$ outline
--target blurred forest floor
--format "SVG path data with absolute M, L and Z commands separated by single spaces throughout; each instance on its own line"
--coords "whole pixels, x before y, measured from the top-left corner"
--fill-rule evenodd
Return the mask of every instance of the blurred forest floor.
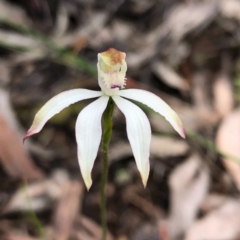
M 105 51 L 110 47 L 126 52 L 128 68 L 127 77 L 127 88 L 147 89 L 158 95 L 178 113 L 187 131 L 187 139 L 183 140 L 175 134 L 170 125 L 162 118 L 145 108 L 152 127 L 152 137 L 150 163 L 151 167 L 150 176 L 146 189 L 143 188 L 126 134 L 125 118 L 117 108 L 114 114 L 114 128 L 110 148 L 109 177 L 107 187 L 107 218 L 109 230 L 108 240 L 236 240 L 240 239 L 240 107 L 240 0 L 101 0 L 0 0 L 0 240 L 101 240 L 100 206 L 101 150 L 93 168 L 93 185 L 88 193 L 83 183 L 78 166 L 75 136 L 75 122 L 79 111 L 91 101 L 86 101 L 75 104 L 63 111 L 46 124 L 43 131 L 22 144 L 22 138 L 29 127 L 37 110 L 50 98 L 64 90 L 75 88 L 99 89 L 96 76 L 97 53 Z

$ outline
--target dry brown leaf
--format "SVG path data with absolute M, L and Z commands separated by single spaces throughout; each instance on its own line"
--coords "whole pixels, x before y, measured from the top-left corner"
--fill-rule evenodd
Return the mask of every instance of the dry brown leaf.
M 161 158 L 162 157 L 171 157 L 182 156 L 186 155 L 189 149 L 189 147 L 187 143 L 185 141 L 176 139 L 169 137 L 160 136 L 152 135 L 151 143 L 150 148 L 150 153 L 153 155 Z
M 63 185 L 62 189 L 62 193 L 56 208 L 53 220 L 54 224 L 54 228 L 53 239 L 56 240 L 64 240 L 69 239 L 73 226 L 73 224 L 78 214 L 79 210 L 80 202 L 82 201 L 83 193 L 83 189 L 84 189 L 82 184 L 76 181 L 70 181 Z
M 17 190 L 7 204 L 7 205 L 3 210 L 4 214 L 8 213 L 12 213 L 32 210 L 33 211 L 38 212 L 53 206 L 51 204 L 55 201 L 61 196 L 62 192 L 62 186 L 68 182 L 68 177 L 64 171 L 59 170 L 54 172 L 52 178 L 43 181 L 30 184 L 25 188 L 21 188 Z
M 171 10 L 167 12 L 164 22 L 163 22 L 149 34 L 147 36 L 143 35 L 141 41 L 145 44 L 142 44 L 142 48 L 137 51 L 128 53 L 128 64 L 129 68 L 134 68 L 136 69 L 143 65 L 150 60 L 158 53 L 157 49 L 162 52 L 166 49 L 162 49 L 160 45 L 162 40 L 165 44 L 167 39 L 167 47 L 164 45 L 168 51 L 167 52 L 167 57 L 175 60 L 180 55 L 175 53 L 176 47 L 174 46 L 179 46 L 186 35 L 192 32 L 201 32 L 212 22 L 219 11 L 218 5 L 219 5 L 218 1 L 207 1 L 201 2 L 191 1 L 191 3 L 187 4 L 180 3 L 175 5 Z M 183 59 L 179 59 L 178 62 L 179 62 Z M 185 54 L 184 58 L 187 56 Z
M 199 30 L 200 31 L 209 24 L 211 23 L 218 12 L 218 5 L 219 3 L 215 1 L 211 1 L 201 2 L 192 1 L 191 3 L 187 4 L 176 4 L 171 10 L 168 14 L 165 20 L 165 24 L 160 25 L 158 29 L 155 30 L 157 35 L 163 37 L 170 34 L 170 37 L 173 41 L 178 43 L 180 40 L 190 32 Z
M 90 219 L 82 215 L 78 217 L 75 223 L 75 230 L 74 228 L 71 235 L 80 240 L 101 240 L 102 238 L 102 231 L 101 227 L 94 222 Z M 109 232 L 107 235 L 107 240 L 113 240 L 113 238 Z
M 126 204 L 131 204 L 138 208 L 139 208 L 140 211 L 145 212 L 143 213 L 151 218 L 157 218 L 162 215 L 162 213 L 160 209 L 149 201 L 145 199 L 137 194 L 136 189 L 130 187 L 128 188 L 127 188 L 123 195 L 123 199 Z
M 235 239 L 240 236 L 240 199 L 228 199 L 220 208 L 216 209 L 211 212 L 201 220 L 195 222 L 189 229 L 186 234 L 185 240 L 231 240 Z
M 35 48 L 40 47 L 37 45 L 39 45 L 38 41 L 34 40 L 34 39 L 21 34 L 18 34 L 11 32 L 3 30 L 0 30 L 0 41 L 2 42 L 6 42 L 11 45 L 26 48 Z
M 15 112 L 12 106 L 11 98 L 9 93 L 6 89 L 0 88 L 0 108 L 1 116 L 3 116 L 5 120 L 10 127 L 15 133 L 18 137 L 18 138 L 22 140 L 23 134 L 24 136 L 25 131 L 23 132 L 15 114 Z M 4 75 L 2 74 L 0 76 L 4 78 L 5 83 L 9 83 L 10 79 L 10 72 L 9 75 L 6 73 Z M 11 68 L 10 67 L 9 63 L 8 65 L 2 65 L 0 69 L 1 71 L 3 67 L 9 68 Z
M 73 32 L 69 32 L 60 38 L 55 36 L 54 40 L 55 42 L 63 47 L 71 45 L 75 42 L 76 39 L 86 39 L 86 41 L 90 41 L 90 43 L 93 47 L 94 44 L 99 45 L 98 40 L 98 34 L 100 34 L 107 20 L 108 14 L 107 16 L 106 12 L 94 11 L 91 16 L 86 22 L 87 23 L 83 25 Z M 94 35 L 96 37 L 93 37 L 93 33 Z
M 65 5 L 61 2 L 59 8 L 59 9 L 56 14 L 57 14 L 56 19 L 55 27 L 53 35 L 53 38 L 59 38 L 63 36 L 66 33 L 69 26 L 69 12 L 67 10 Z
M 19 139 L 17 135 L 14 131 L 9 125 L 5 119 L 3 115 L 0 114 L 0 127 L 1 131 L 0 138 L 0 161 L 7 173 L 11 176 L 15 178 L 19 178 L 29 180 L 38 179 L 42 179 L 44 175 L 40 169 L 36 166 L 28 156 L 24 148 L 22 143 Z
M 221 13 L 226 17 L 231 19 L 235 19 L 239 21 L 240 21 L 240 14 L 239 16 L 240 8 L 240 2 L 237 0 L 229 0 L 227 1 L 219 1 L 221 2 L 220 7 Z
M 214 102 L 214 106 L 216 110 L 221 117 L 225 117 L 226 116 L 230 113 L 233 108 L 234 104 L 234 95 L 233 90 L 231 85 L 230 72 L 231 62 L 228 56 L 224 55 L 222 58 L 222 68 L 221 72 L 217 75 L 214 83 L 213 86 Z
M 207 168 L 202 162 L 198 155 L 194 155 L 185 162 L 179 166 L 175 169 L 170 177 L 170 181 L 169 181 L 171 192 L 171 204 L 169 220 L 169 239 L 172 240 L 178 239 L 178 237 L 186 231 L 193 222 L 198 212 L 200 206 L 206 195 L 208 191 L 209 185 L 209 173 Z
M 219 116 L 217 112 L 211 107 L 211 103 L 212 101 L 210 97 L 209 90 L 209 79 L 211 75 L 210 72 L 206 71 L 201 71 L 203 72 L 197 72 L 194 74 L 193 81 L 193 86 L 192 93 L 196 112 L 195 113 L 198 119 L 199 125 L 206 126 L 207 124 L 211 124 L 212 125 L 217 123 L 219 119 Z
M 134 240 L 158 240 L 158 228 L 157 224 L 153 222 L 154 223 L 148 224 L 150 223 L 139 226 L 135 233 L 131 239 Z
M 123 20 L 118 19 L 114 20 L 113 18 L 111 25 L 111 28 L 112 32 L 110 34 L 120 41 L 128 41 L 132 36 L 132 34 L 134 30 L 134 26 L 128 22 Z
M 4 20 L 12 22 L 13 20 L 17 23 L 23 25 L 28 25 L 30 22 L 27 16 L 26 11 L 19 6 L 9 3 L 7 2 L 9 1 L 0 1 L 0 15 Z M 14 19 L 13 17 L 14 15 Z
M 4 85 L 6 86 L 10 81 L 10 73 L 11 71 L 10 64 L 5 58 L 4 62 L 3 60 L 0 60 L 0 73 L 1 71 L 0 80 L 0 86 L 4 86 Z
M 239 158 L 240 160 L 240 109 L 237 109 L 226 117 L 221 124 L 219 129 L 217 133 L 216 142 L 218 148 L 223 152 L 229 155 L 231 155 Z M 240 167 L 239 163 L 237 163 L 225 156 L 224 159 L 224 164 L 234 180 L 239 190 L 240 190 Z
M 213 84 L 214 98 L 214 104 L 215 108 L 220 115 L 222 117 L 226 116 L 230 113 L 233 108 L 234 104 L 234 96 L 232 88 L 229 81 L 227 77 L 221 74 L 221 75 L 218 76 L 214 85 Z
M 186 79 L 183 78 L 169 66 L 166 64 L 160 61 L 155 61 L 152 65 L 152 69 L 155 74 L 168 85 L 171 87 L 173 87 L 182 91 L 186 91 L 189 90 L 189 86 L 186 80 Z
M 111 160 L 110 163 L 115 161 L 120 160 L 126 157 L 131 156 L 132 156 L 132 150 L 130 145 L 129 142 L 124 141 L 120 141 L 110 147 L 109 150 L 109 159 Z
M 0 236 L 1 238 L 1 240 L 39 240 L 41 239 L 27 236 L 13 235 L 7 235 L 5 236 Z
M 228 196 L 226 195 L 221 195 L 216 193 L 212 193 L 208 195 L 204 200 L 201 206 L 201 210 L 205 212 L 205 213 L 217 208 L 224 204 L 228 199 Z

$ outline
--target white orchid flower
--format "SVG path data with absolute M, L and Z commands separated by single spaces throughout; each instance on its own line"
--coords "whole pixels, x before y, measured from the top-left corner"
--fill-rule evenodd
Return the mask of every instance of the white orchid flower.
M 24 140 L 34 134 L 38 133 L 49 119 L 62 110 L 72 104 L 85 99 L 98 98 L 82 110 L 78 116 L 76 123 L 76 139 L 78 147 L 78 159 L 83 179 L 88 190 L 92 184 L 91 173 L 95 159 L 96 159 L 102 135 L 101 119 L 110 97 L 115 103 L 125 116 L 127 127 L 127 133 L 138 169 L 141 175 L 143 185 L 146 186 L 149 174 L 149 152 L 151 137 L 151 129 L 149 121 L 143 111 L 138 106 L 126 99 L 134 100 L 143 103 L 156 112 L 164 116 L 181 136 L 185 138 L 184 128 L 181 121 L 178 116 L 164 101 L 154 94 L 145 90 L 131 89 L 121 90 L 125 87 L 127 66 L 125 59 L 126 54 L 115 49 L 111 48 L 108 50 L 98 54 L 98 61 L 97 65 L 98 73 L 98 81 L 101 91 L 95 91 L 84 89 L 74 89 L 63 92 L 50 99 L 39 111 L 35 117 L 32 125 L 26 134 Z

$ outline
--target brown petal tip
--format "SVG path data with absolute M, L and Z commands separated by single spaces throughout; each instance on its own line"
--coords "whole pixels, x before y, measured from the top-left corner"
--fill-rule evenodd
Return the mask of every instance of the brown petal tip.
M 25 140 L 34 134 L 35 133 L 32 133 L 29 129 L 23 138 L 22 142 L 23 140 L 23 145 L 25 141 Z
M 182 127 L 182 129 L 181 134 L 180 134 L 182 138 L 186 139 L 186 132 L 184 127 Z

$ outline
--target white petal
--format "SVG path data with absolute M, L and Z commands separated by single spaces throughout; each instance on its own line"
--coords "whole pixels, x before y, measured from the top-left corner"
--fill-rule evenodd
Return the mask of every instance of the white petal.
M 144 186 L 146 186 L 147 181 L 149 173 L 149 153 L 151 137 L 151 130 L 149 121 L 146 116 L 144 112 L 137 106 L 129 101 L 122 98 L 118 96 L 113 96 L 112 98 L 118 107 L 123 113 L 126 119 L 128 139 L 129 139 L 136 162 L 139 171 L 141 175 Z
M 76 138 L 78 146 L 78 159 L 83 179 L 88 190 L 92 184 L 91 173 L 93 166 L 94 162 L 96 158 L 102 135 L 101 119 L 103 113 L 106 108 L 109 98 L 108 96 L 103 96 L 98 99 L 83 109 L 80 113 L 77 119 L 76 126 Z
M 129 89 L 125 90 L 118 91 L 118 95 L 126 98 L 141 102 L 151 108 L 158 113 L 162 115 L 168 120 L 175 130 L 179 133 L 181 137 L 185 138 L 185 131 L 182 123 L 175 111 L 173 111 L 171 107 L 160 98 L 156 95 L 150 92 L 144 90 L 134 89 Z
M 98 91 L 93 91 L 85 89 L 72 89 L 74 90 L 69 90 L 61 93 L 55 96 L 46 103 L 36 114 L 32 125 L 24 138 L 24 140 L 34 134 L 38 133 L 49 119 L 71 104 L 75 103 L 81 100 L 93 98 L 98 97 L 102 95 L 102 92 Z

